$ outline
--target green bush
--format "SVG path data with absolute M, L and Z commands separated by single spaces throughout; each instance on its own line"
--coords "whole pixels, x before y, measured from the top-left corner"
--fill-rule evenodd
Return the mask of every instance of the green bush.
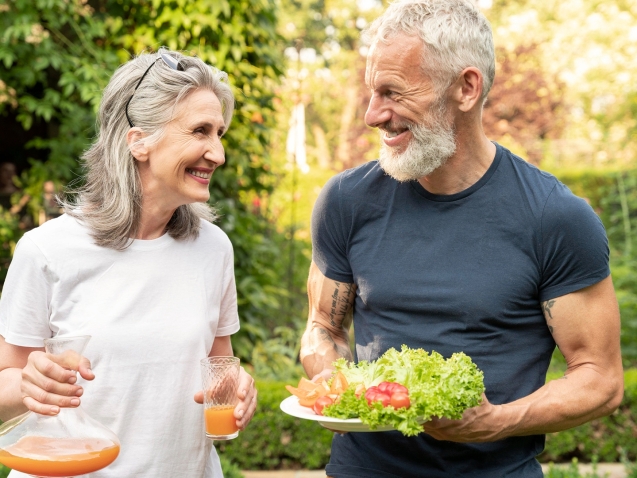
M 247 429 L 241 432 L 238 438 L 227 442 L 215 442 L 219 453 L 224 459 L 243 470 L 308 469 L 322 469 L 329 460 L 333 433 L 323 428 L 316 423 L 292 417 L 282 412 L 279 407 L 282 400 L 290 396 L 282 382 L 257 382 L 259 405 L 254 417 Z
M 549 468 L 544 475 L 545 478 L 603 478 L 607 475 L 601 476 L 597 473 L 597 469 L 595 464 L 593 465 L 593 469 L 591 473 L 581 474 L 578 467 L 578 460 L 574 458 L 568 467 L 555 467 L 553 463 L 549 464 Z
M 244 474 L 242 472 L 239 467 L 229 462 L 227 458 L 220 456 L 221 468 L 222 468 L 223 478 L 244 478 Z

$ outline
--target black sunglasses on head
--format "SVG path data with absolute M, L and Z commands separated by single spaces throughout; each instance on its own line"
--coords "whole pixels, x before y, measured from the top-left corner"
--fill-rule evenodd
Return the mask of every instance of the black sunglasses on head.
M 131 120 L 128 113 L 128 107 L 133 97 L 135 92 L 138 88 L 144 78 L 150 70 L 160 59 L 170 68 L 177 71 L 183 71 L 185 70 L 178 60 L 167 53 L 165 48 L 161 48 L 158 50 L 159 58 L 150 65 L 141 77 L 134 89 L 133 93 L 128 100 L 125 107 L 125 111 L 126 117 L 131 128 L 135 126 L 134 125 Z

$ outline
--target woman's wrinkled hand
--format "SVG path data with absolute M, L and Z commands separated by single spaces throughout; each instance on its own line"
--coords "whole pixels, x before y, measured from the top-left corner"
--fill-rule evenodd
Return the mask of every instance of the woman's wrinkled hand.
M 234 413 L 235 418 L 237 418 L 237 425 L 241 430 L 245 428 L 251 420 L 256 410 L 257 402 L 257 392 L 254 380 L 241 366 L 237 394 L 240 400 L 235 408 Z
M 59 413 L 61 407 L 78 407 L 83 393 L 83 388 L 77 384 L 77 371 L 85 380 L 92 380 L 94 377 L 89 360 L 73 351 L 68 351 L 58 355 L 51 354 L 40 351 L 36 351 L 29 354 L 27 364 L 22 371 L 21 392 L 24 405 L 31 411 L 45 415 L 55 415 Z

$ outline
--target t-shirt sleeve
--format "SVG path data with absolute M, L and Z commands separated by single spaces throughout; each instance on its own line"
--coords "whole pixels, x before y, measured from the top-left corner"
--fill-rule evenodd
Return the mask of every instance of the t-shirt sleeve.
M 341 174 L 330 179 L 323 188 L 314 206 L 311 223 L 312 249 L 312 259 L 324 276 L 333 280 L 349 283 L 354 283 L 353 275 L 347 255 L 348 251 L 347 244 L 348 231 L 343 218 L 345 210 L 342 203 Z
M 541 302 L 568 294 L 597 283 L 610 275 L 608 238 L 601 220 L 586 201 L 572 194 L 568 188 L 559 182 L 549 196 L 542 215 L 542 279 L 539 294 Z
M 237 296 L 234 269 L 234 262 L 232 246 L 228 241 L 230 250 L 225 262 L 225 268 L 223 276 L 222 294 L 219 315 L 219 320 L 216 332 L 216 336 L 227 336 L 236 333 L 240 328 L 238 312 Z
M 16 247 L 4 284 L 0 301 L 0 333 L 8 343 L 19 346 L 28 347 L 44 347 L 43 339 L 52 337 L 52 333 L 49 323 L 49 315 L 52 292 L 53 277 L 45 257 L 37 246 L 26 234 L 21 238 Z

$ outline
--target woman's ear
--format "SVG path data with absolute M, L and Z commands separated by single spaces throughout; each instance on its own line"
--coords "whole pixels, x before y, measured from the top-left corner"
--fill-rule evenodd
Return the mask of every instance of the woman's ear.
M 131 153 L 136 160 L 141 161 L 147 161 L 148 157 L 148 149 L 144 141 L 142 141 L 143 137 L 144 137 L 143 132 L 140 128 L 136 127 L 132 127 L 127 133 L 126 138 Z

